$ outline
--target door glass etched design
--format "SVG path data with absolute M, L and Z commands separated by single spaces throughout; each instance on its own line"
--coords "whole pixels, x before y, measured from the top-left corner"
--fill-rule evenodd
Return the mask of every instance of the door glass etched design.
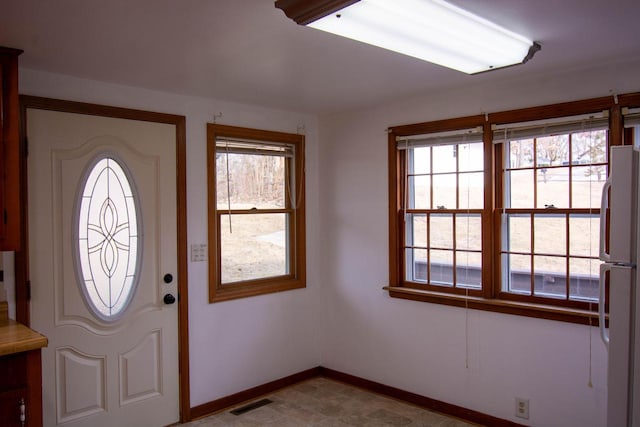
M 79 209 L 77 216 L 77 234 L 76 245 L 80 284 L 87 302 L 96 316 L 106 321 L 117 320 L 124 312 L 133 295 L 137 280 L 140 257 L 140 242 L 137 202 L 132 185 L 120 163 L 112 157 L 101 157 L 90 170 L 81 186 Z

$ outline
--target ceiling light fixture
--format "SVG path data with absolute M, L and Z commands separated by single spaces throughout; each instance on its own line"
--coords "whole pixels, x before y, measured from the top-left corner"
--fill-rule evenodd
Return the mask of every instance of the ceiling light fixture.
M 474 74 L 525 63 L 541 48 L 539 44 L 458 7 L 441 0 L 275 0 L 275 6 L 283 10 L 286 15 L 297 23 L 404 54 L 470 74 Z

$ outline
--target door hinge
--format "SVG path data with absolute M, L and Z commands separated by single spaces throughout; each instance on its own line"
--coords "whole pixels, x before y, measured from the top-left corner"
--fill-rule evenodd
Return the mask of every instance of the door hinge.
M 23 153 L 25 158 L 27 158 L 29 153 L 29 146 L 28 139 L 29 138 L 25 137 L 23 143 Z
M 31 300 L 31 284 L 30 280 L 27 280 L 25 283 L 25 290 L 27 302 Z

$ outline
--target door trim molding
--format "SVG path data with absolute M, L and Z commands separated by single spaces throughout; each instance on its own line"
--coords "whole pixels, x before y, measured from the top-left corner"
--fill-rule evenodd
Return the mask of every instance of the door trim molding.
M 186 120 L 185 116 L 64 100 L 22 95 L 20 95 L 20 139 L 21 143 L 20 158 L 20 197 L 23 208 L 21 222 L 21 250 L 15 253 L 16 320 L 28 326 L 30 322 L 29 300 L 30 296 L 28 230 L 27 156 L 28 152 L 26 129 L 26 109 L 36 109 L 133 120 L 175 125 L 176 133 L 175 137 L 176 155 L 177 226 L 178 280 L 179 390 L 180 421 L 185 422 L 191 420 L 190 405 L 189 363 L 188 312 L 188 275 L 186 176 Z

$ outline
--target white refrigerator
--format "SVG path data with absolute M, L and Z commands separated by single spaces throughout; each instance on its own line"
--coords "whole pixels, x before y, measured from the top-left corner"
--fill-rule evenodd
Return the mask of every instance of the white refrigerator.
M 600 283 L 599 320 L 601 336 L 608 350 L 608 378 L 607 427 L 640 426 L 640 347 L 640 306 L 640 293 L 636 288 L 636 283 L 640 283 L 637 266 L 638 258 L 638 242 L 640 235 L 638 216 L 640 211 L 639 182 L 640 151 L 631 146 L 617 146 L 610 149 L 610 173 L 602 193 L 600 228 L 600 259 L 605 262 L 600 266 Z M 605 328 L 605 298 L 609 308 L 609 325 Z M 605 291 L 605 276 L 609 274 L 609 291 L 608 300 Z M 606 219 L 607 207 L 609 212 L 608 228 Z

